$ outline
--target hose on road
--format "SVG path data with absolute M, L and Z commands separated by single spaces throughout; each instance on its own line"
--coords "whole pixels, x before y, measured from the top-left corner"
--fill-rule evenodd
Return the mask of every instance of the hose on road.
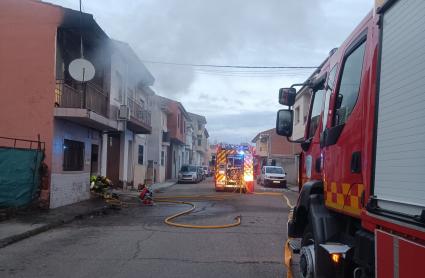
M 196 207 L 193 202 L 200 201 L 221 201 L 226 199 L 226 197 L 234 197 L 234 194 L 222 194 L 220 195 L 186 195 L 170 196 L 158 197 L 154 198 L 154 202 L 170 203 L 177 204 L 190 205 L 191 208 L 181 212 L 172 215 L 168 217 L 164 220 L 164 223 L 171 226 L 183 228 L 202 229 L 217 229 L 228 228 L 237 226 L 241 224 L 241 215 L 234 217 L 235 222 L 227 224 L 217 225 L 200 225 L 188 224 L 173 222 L 172 220 L 184 215 L 190 214 Z M 252 194 L 256 195 L 273 196 L 284 198 L 288 207 L 292 209 L 293 207 L 288 197 L 284 193 L 270 192 L 260 192 Z M 187 201 L 181 201 L 182 199 Z

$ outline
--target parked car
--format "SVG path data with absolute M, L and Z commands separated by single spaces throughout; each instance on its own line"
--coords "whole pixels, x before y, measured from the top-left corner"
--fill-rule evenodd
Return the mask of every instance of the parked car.
M 259 178 L 257 182 L 261 185 L 264 186 L 277 186 L 286 187 L 286 173 L 282 167 L 276 166 L 263 166 L 260 177 Z
M 180 183 L 189 182 L 196 183 L 202 180 L 202 178 L 199 172 L 199 167 L 192 165 L 183 165 L 180 170 L 178 174 L 178 182 Z

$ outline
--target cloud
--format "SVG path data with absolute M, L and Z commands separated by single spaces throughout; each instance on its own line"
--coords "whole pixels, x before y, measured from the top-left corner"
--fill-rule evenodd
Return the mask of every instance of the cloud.
M 248 113 L 230 114 L 219 114 L 208 117 L 208 123 L 207 125 L 211 136 L 210 141 L 223 141 L 230 143 L 250 142 L 255 135 L 260 132 L 274 127 L 276 112 L 246 112 Z
M 93 14 L 100 26 L 113 38 L 128 42 L 143 60 L 165 61 L 202 64 L 267 65 L 292 65 L 315 66 L 321 63 L 332 48 L 339 46 L 372 7 L 373 2 L 369 0 L 266 0 L 213 0 L 128 0 L 124 1 L 108 0 L 83 1 L 83 11 Z M 240 70 L 208 69 L 203 68 L 202 72 L 197 68 L 145 63 L 156 79 L 154 88 L 158 93 L 181 101 L 187 110 L 207 116 L 209 132 L 213 138 L 217 138 L 223 141 L 252 136 L 256 132 L 274 125 L 275 111 L 280 107 L 277 103 L 277 90 L 293 83 L 303 82 L 313 70 L 257 71 L 251 70 L 251 76 Z M 51 2 L 78 9 L 78 1 L 64 0 L 48 0 Z M 237 123 L 228 119 L 237 119 Z

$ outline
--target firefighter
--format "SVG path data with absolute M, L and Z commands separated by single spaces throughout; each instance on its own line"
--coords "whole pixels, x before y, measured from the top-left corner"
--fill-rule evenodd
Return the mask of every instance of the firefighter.
M 141 189 L 139 196 L 140 199 L 144 205 L 152 205 L 154 204 L 153 199 L 153 194 L 151 190 L 144 184 L 139 184 L 139 188 Z

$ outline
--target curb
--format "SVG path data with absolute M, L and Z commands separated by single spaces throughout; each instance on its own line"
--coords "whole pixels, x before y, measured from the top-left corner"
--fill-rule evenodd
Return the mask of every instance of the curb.
M 3 248 L 14 243 L 39 234 L 46 231 L 53 229 L 72 222 L 75 220 L 79 219 L 95 214 L 100 213 L 104 213 L 108 209 L 112 209 L 108 206 L 102 206 L 104 207 L 94 209 L 84 213 L 78 214 L 74 216 L 67 219 L 58 220 L 25 232 L 20 234 L 13 235 L 0 240 L 0 248 Z

